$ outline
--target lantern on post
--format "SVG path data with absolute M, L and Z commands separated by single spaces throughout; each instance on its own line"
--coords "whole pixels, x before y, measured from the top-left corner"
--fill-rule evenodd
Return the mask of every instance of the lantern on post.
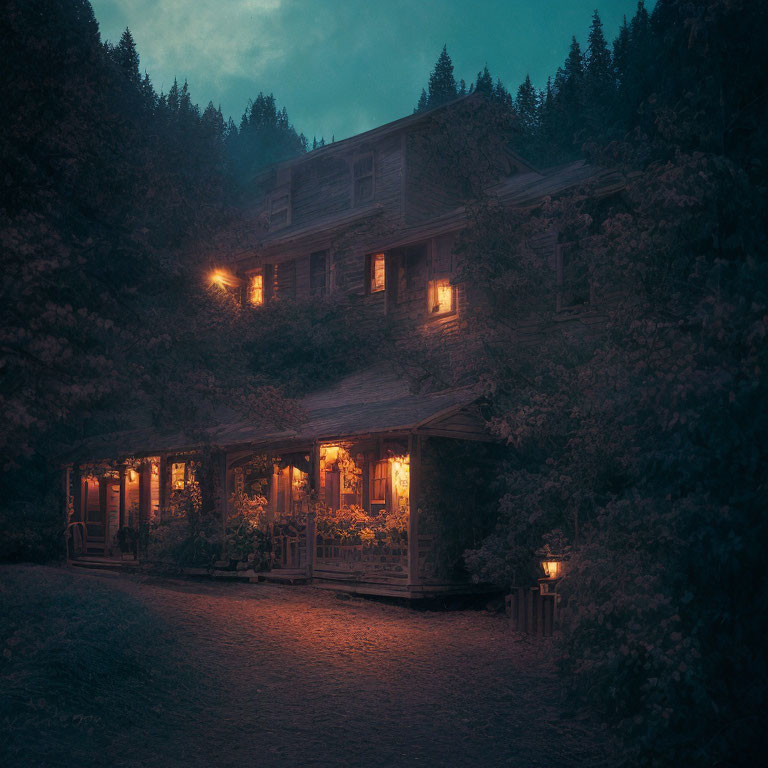
M 556 593 L 558 584 L 565 574 L 566 568 L 566 562 L 570 549 L 564 537 L 559 530 L 545 537 L 546 542 L 544 547 L 535 552 L 540 558 L 539 564 L 544 575 L 538 579 L 541 595 Z

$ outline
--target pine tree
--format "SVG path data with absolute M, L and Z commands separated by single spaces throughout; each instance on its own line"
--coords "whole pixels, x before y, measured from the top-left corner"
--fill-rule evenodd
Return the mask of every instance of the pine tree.
M 493 96 L 494 85 L 492 77 L 486 64 L 483 70 L 477 74 L 477 77 L 475 83 L 474 92 L 484 94 L 488 96 Z
M 528 74 L 523 83 L 519 86 L 515 100 L 515 110 L 518 117 L 520 128 L 528 137 L 532 138 L 536 133 L 538 126 L 538 103 L 537 94 Z
M 594 10 L 591 28 L 589 33 L 585 75 L 587 82 L 587 88 L 591 91 L 590 96 L 606 88 L 611 88 L 613 84 L 611 55 L 603 31 L 603 26 L 598 11 Z
M 597 10 L 595 10 L 589 35 L 584 74 L 584 117 L 586 130 L 595 138 L 608 139 L 612 134 L 613 119 L 611 113 L 614 103 L 615 82 L 612 65 L 611 55 L 603 33 L 603 26 Z
M 126 27 L 117 46 L 111 49 L 111 56 L 115 62 L 125 74 L 131 83 L 138 87 L 141 85 L 141 77 L 139 69 L 139 55 L 136 48 L 135 42 L 129 29 Z
M 425 89 L 422 89 L 421 94 L 416 107 L 414 110 L 415 113 L 425 112 L 428 108 L 428 97 Z
M 445 45 L 444 45 L 429 79 L 428 90 L 428 104 L 429 108 L 433 108 L 456 98 L 458 93 L 456 82 L 454 75 L 454 68 L 452 62 Z

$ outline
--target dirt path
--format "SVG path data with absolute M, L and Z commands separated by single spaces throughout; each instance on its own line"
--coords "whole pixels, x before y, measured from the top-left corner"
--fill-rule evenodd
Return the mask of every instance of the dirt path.
M 558 707 L 559 691 L 545 645 L 509 632 L 504 617 L 477 611 L 425 613 L 359 599 L 339 600 L 334 594 L 306 587 L 201 583 L 169 580 L 133 580 L 85 575 L 129 592 L 162 617 L 171 630 L 168 641 L 198 670 L 189 688 L 180 692 L 172 712 L 158 708 L 155 725 L 132 733 L 111 758 L 114 766 L 201 766 L 221 768 L 240 766 L 516 766 L 523 768 L 608 765 L 597 756 L 603 741 L 594 725 L 565 720 Z

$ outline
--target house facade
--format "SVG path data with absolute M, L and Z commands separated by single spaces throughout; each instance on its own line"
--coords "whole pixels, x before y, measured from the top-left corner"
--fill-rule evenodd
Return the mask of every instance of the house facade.
M 218 564 L 236 574 L 307 581 L 336 589 L 414 598 L 474 590 L 446 551 L 444 515 L 453 515 L 452 530 L 464 518 L 476 534 L 489 520 L 473 490 L 438 510 L 429 505 L 449 453 L 454 464 L 483 460 L 493 441 L 486 429 L 480 400 L 471 383 L 413 392 L 400 374 L 384 364 L 359 373 L 300 401 L 306 419 L 297 428 L 266 433 L 232 415 L 206 430 L 205 441 L 135 429 L 88 444 L 65 471 L 70 557 L 81 562 L 120 557 L 151 557 L 151 537 L 163 535 L 206 473 L 205 491 L 212 497 L 225 539 L 229 522 L 256 521 L 267 555 Z M 457 282 L 456 238 L 467 223 L 465 186 L 445 168 L 451 164 L 443 128 L 459 118 L 482 127 L 485 116 L 483 99 L 468 97 L 428 113 L 410 116 L 267 169 L 254 183 L 255 201 L 246 226 L 232 234 L 230 271 L 219 276 L 255 318 L 270 302 L 355 299 L 362 324 L 386 323 L 404 338 L 443 349 L 449 364 L 457 369 L 473 348 L 466 321 L 472 311 L 464 286 Z M 525 208 L 594 179 L 611 188 L 616 178 L 579 162 L 542 174 L 506 148 L 481 134 L 475 145 L 493 157 L 486 186 L 504 207 Z M 562 250 L 555 232 L 541 232 L 536 246 L 547 251 L 555 280 L 562 280 Z

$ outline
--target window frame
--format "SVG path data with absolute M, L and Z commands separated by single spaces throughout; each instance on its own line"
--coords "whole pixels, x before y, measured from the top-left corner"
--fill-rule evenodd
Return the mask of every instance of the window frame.
M 267 203 L 268 209 L 267 211 L 270 231 L 276 231 L 290 226 L 292 217 L 292 203 L 291 186 L 290 182 L 286 182 L 277 187 L 269 193 Z M 285 197 L 285 204 L 275 209 L 275 200 Z M 285 212 L 285 221 L 275 222 L 275 215 Z
M 430 319 L 438 319 L 456 315 L 458 311 L 458 295 L 457 286 L 452 283 L 455 273 L 455 257 L 453 253 L 453 246 L 455 239 L 451 234 L 432 237 L 429 244 L 427 274 L 427 314 Z M 449 309 L 438 312 L 434 312 L 435 303 L 433 299 L 437 290 L 437 282 L 447 281 L 450 289 L 451 305 Z M 438 266 L 438 242 L 440 238 L 450 239 L 448 261 L 447 266 Z
M 262 267 L 246 273 L 246 302 L 249 307 L 256 309 L 265 305 L 267 300 L 266 282 L 265 271 Z M 258 304 L 252 300 L 252 296 L 253 290 L 252 283 L 257 277 L 261 277 L 261 300 Z
M 327 297 L 330 293 L 330 249 L 326 248 L 309 253 L 309 293 L 311 298 L 322 298 Z M 318 286 L 313 284 L 313 260 L 320 256 L 323 256 L 323 279 L 322 290 L 318 290 Z M 315 275 L 320 271 L 316 270 Z
M 387 272 L 389 259 L 387 252 L 381 251 L 380 252 L 370 253 L 366 255 L 366 295 L 371 295 L 386 292 L 387 288 Z M 383 263 L 383 280 L 380 287 L 375 287 L 376 271 L 376 263 L 380 256 Z
M 371 203 L 375 200 L 376 186 L 376 170 L 375 155 L 373 151 L 369 151 L 354 155 L 351 160 L 351 182 L 352 188 L 351 193 L 352 203 L 352 207 L 359 207 Z M 363 199 L 358 199 L 358 182 L 362 181 L 369 178 L 371 181 L 371 189 L 370 196 Z M 358 163 L 369 158 L 370 158 L 371 165 L 370 172 L 358 175 L 356 173 Z

